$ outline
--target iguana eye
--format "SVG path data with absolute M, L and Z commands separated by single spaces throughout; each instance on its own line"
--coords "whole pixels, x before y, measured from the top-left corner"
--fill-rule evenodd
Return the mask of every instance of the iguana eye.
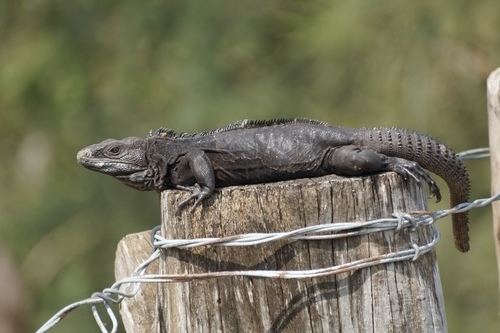
M 109 148 L 109 153 L 113 155 L 117 155 L 120 151 L 120 147 L 116 146 L 112 147 L 110 150 Z

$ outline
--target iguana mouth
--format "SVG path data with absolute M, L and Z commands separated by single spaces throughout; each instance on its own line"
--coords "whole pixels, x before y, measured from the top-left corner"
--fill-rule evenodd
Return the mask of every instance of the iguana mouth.
M 129 165 L 133 166 L 135 164 L 126 162 L 113 160 L 105 159 L 82 158 L 82 159 L 78 161 L 82 166 L 90 168 L 94 167 L 96 168 L 100 168 L 108 166 L 116 166 L 125 165 L 129 166 Z

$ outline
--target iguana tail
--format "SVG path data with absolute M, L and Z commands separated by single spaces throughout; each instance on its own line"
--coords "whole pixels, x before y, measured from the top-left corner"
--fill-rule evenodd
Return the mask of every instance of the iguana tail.
M 469 175 L 465 167 L 455 152 L 443 144 L 425 135 L 409 131 L 404 129 L 390 128 L 357 129 L 354 134 L 354 138 L 355 144 L 369 148 L 386 155 L 405 159 L 419 163 L 424 168 L 436 174 L 445 180 L 449 188 L 451 205 L 454 206 L 458 204 L 469 200 L 470 190 L 470 184 Z M 452 216 L 455 245 L 458 250 L 465 253 L 469 250 L 468 221 L 468 213 L 459 213 Z

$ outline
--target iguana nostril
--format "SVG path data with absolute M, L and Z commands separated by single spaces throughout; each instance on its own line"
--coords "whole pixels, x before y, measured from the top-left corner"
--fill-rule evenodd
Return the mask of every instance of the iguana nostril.
M 86 158 L 88 158 L 90 155 L 90 149 L 86 148 L 82 149 L 77 153 L 77 160 L 79 164 L 82 164 Z

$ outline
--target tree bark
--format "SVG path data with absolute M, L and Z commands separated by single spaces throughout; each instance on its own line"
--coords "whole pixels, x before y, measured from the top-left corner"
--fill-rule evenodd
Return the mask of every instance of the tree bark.
M 124 302 L 121 311 L 129 319 L 125 324 L 127 332 L 409 332 L 446 332 L 446 323 L 441 286 L 435 255 L 433 251 L 416 260 L 376 266 L 322 278 L 292 280 L 234 277 L 146 286 L 142 296 Z M 185 211 L 179 216 L 175 215 L 176 205 L 188 195 L 179 191 L 166 191 L 162 193 L 162 233 L 167 238 L 187 238 L 220 237 L 243 233 L 285 231 L 311 225 L 349 221 L 361 221 L 390 216 L 394 212 L 422 211 L 426 209 L 425 197 L 419 184 L 410 180 L 404 181 L 393 172 L 364 178 L 345 178 L 334 176 L 255 185 L 224 188 L 219 190 L 192 213 Z M 419 245 L 430 240 L 430 226 L 413 232 L 407 229 L 334 240 L 282 242 L 261 246 L 231 248 L 209 247 L 189 249 L 169 249 L 159 263 L 159 273 L 180 274 L 234 270 L 299 270 L 328 267 L 410 247 L 410 237 Z M 141 246 L 151 249 L 151 244 L 137 242 L 129 235 L 119 245 L 117 265 L 123 277 L 127 272 L 123 267 L 131 267 L 140 262 Z
M 487 82 L 487 103 L 488 109 L 489 131 L 491 174 L 491 189 L 492 195 L 500 193 L 500 68 L 498 68 L 489 75 Z M 500 201 L 492 202 L 494 239 L 496 250 L 498 275 L 500 289 Z

